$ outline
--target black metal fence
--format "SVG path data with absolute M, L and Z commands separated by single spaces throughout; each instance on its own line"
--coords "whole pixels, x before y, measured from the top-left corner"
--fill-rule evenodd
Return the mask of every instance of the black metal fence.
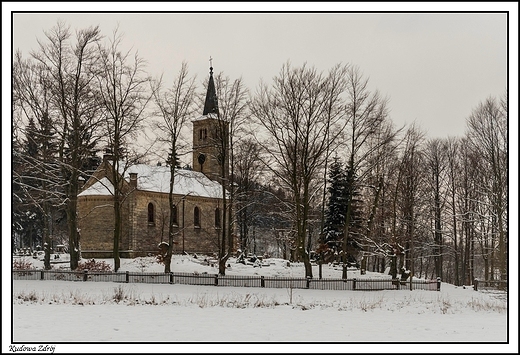
M 475 279 L 473 282 L 473 287 L 475 291 L 482 290 L 498 290 L 507 292 L 508 290 L 508 281 L 504 280 L 483 280 Z
M 219 275 L 215 274 L 175 273 L 116 272 L 91 271 L 41 270 L 12 270 L 13 280 L 49 280 L 111 282 L 134 283 L 176 284 L 197 285 L 242 287 L 289 288 L 327 290 L 357 290 L 368 291 L 375 290 L 421 290 L 440 291 L 441 279 L 433 280 L 412 279 L 412 281 L 402 281 L 398 279 L 377 278 L 347 279 L 322 279 L 252 276 Z

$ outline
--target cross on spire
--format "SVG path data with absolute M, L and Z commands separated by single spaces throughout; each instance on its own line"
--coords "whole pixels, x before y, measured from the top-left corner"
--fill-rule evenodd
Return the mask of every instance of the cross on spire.
M 212 72 L 213 67 L 212 66 L 212 62 L 213 58 L 210 56 L 209 60 L 210 64 L 210 69 Z
M 213 66 L 210 67 L 210 74 L 208 82 L 207 92 L 205 102 L 203 113 L 204 117 L 210 113 L 215 113 L 218 118 L 219 113 L 218 108 L 218 104 L 215 87 L 213 76 Z M 212 65 L 212 59 L 211 55 L 209 60 L 211 65 Z

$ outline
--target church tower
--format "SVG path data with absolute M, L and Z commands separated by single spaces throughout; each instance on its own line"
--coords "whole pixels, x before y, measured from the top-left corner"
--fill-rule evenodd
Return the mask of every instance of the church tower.
M 210 73 L 204 107 L 202 115 L 193 121 L 193 170 L 198 171 L 203 173 L 211 179 L 222 183 L 222 177 L 227 180 L 229 172 L 229 122 L 220 118 L 218 103 L 213 76 L 213 67 L 210 67 Z

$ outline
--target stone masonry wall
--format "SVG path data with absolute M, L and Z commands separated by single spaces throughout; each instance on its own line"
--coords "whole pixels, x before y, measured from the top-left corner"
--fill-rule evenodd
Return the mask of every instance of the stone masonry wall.
M 78 198 L 78 227 L 80 230 L 80 244 L 83 258 L 83 252 L 88 250 L 97 251 L 112 250 L 113 246 L 113 230 L 114 224 L 113 201 L 111 196 L 102 197 L 98 196 L 83 196 Z
M 148 192 L 138 190 L 128 196 L 123 207 L 123 231 L 120 246 L 121 257 L 129 257 L 155 255 L 158 251 L 158 246 L 161 241 L 168 242 L 169 207 L 167 194 Z M 174 200 L 177 206 L 177 225 L 174 238 L 174 253 L 182 253 L 183 250 L 189 253 L 213 254 L 218 252 L 218 239 L 221 229 L 215 226 L 215 209 L 221 204 L 221 200 L 191 196 L 186 196 L 183 203 L 182 196 L 175 196 Z M 113 204 L 111 196 L 83 196 L 78 198 L 79 227 L 81 231 L 81 245 L 83 258 L 96 257 L 111 257 L 113 245 Z M 154 204 L 154 220 L 152 224 L 148 222 L 148 203 Z M 200 215 L 200 228 L 194 225 L 194 208 L 199 207 Z M 221 222 L 222 224 L 222 208 L 220 206 Z
M 174 239 L 174 253 L 182 253 L 184 243 L 184 251 L 210 254 L 218 251 L 217 227 L 215 229 L 215 211 L 220 201 L 213 199 L 187 196 L 183 203 L 182 196 L 174 196 L 174 202 L 177 207 L 177 220 Z M 134 243 L 134 250 L 156 253 L 158 245 L 161 241 L 168 242 L 169 210 L 168 194 L 163 194 L 138 191 L 136 195 L 134 215 L 135 220 Z M 148 223 L 148 203 L 153 203 L 155 214 L 154 223 Z M 201 224 L 200 228 L 194 226 L 194 208 L 199 207 Z

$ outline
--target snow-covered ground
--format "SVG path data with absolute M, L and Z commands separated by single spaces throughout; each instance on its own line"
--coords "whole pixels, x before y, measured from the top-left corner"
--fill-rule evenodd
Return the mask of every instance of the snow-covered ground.
M 457 287 L 443 283 L 440 292 L 416 290 L 382 291 L 346 291 L 294 289 L 247 288 L 158 284 L 124 284 L 104 282 L 30 281 L 15 280 L 12 284 L 12 341 L 19 343 L 56 344 L 55 352 L 262 352 L 431 352 L 435 351 L 492 352 L 510 352 L 510 346 L 518 343 L 516 332 L 518 321 L 517 316 L 508 312 L 506 299 L 490 292 L 476 292 L 470 287 Z M 226 275 L 304 276 L 303 266 L 278 259 L 263 260 L 264 267 L 238 264 L 232 259 Z M 199 259 L 177 255 L 172 262 L 172 271 L 216 274 L 217 268 L 201 264 Z M 163 271 L 164 266 L 155 262 L 150 258 L 139 258 L 134 260 L 122 259 L 121 271 Z M 342 270 L 326 264 L 323 268 L 323 278 L 339 278 Z M 386 275 L 367 272 L 367 277 L 389 277 Z M 349 277 L 356 277 L 359 272 L 349 270 Z M 133 344 L 107 344 L 110 342 L 121 342 Z M 40 268 L 39 262 L 32 259 L 34 265 Z M 337 344 L 355 342 L 365 344 Z M 317 265 L 313 271 L 317 278 Z

